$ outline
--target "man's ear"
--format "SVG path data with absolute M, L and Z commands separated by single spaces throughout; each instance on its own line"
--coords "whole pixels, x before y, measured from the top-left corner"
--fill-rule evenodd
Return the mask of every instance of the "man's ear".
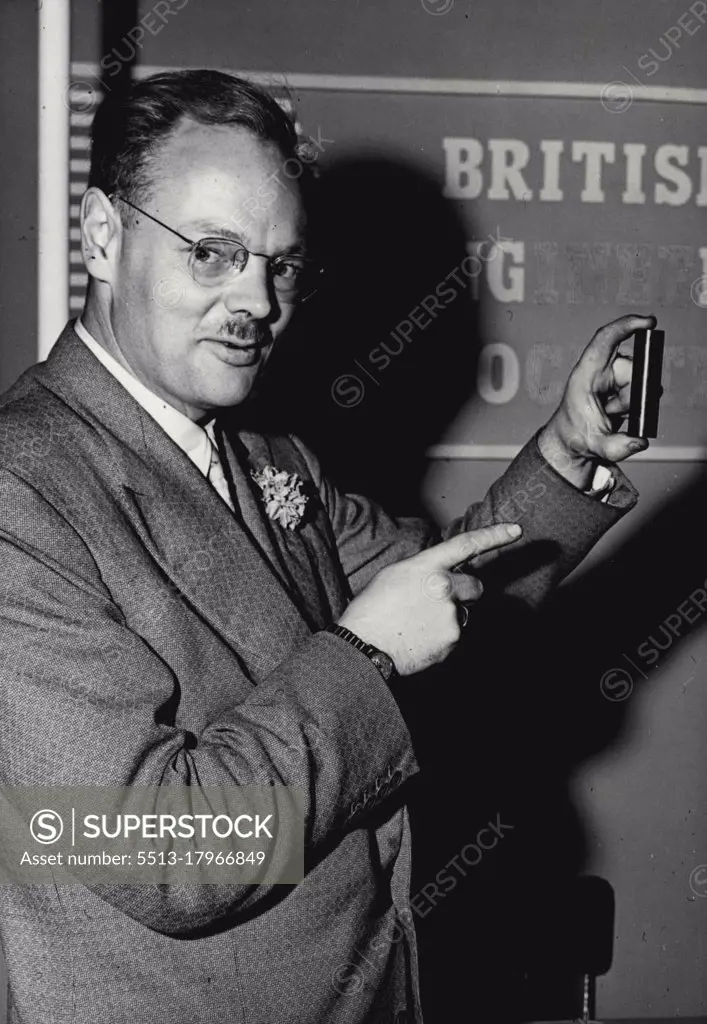
M 81 203 L 80 216 L 82 252 L 88 273 L 97 280 L 112 283 L 122 243 L 122 223 L 117 212 L 103 191 L 95 187 L 91 187 L 85 193 Z

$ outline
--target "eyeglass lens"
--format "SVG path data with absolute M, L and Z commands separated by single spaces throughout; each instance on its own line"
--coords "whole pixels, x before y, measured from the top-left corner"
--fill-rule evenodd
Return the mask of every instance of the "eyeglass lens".
M 249 251 L 239 243 L 216 239 L 208 239 L 195 244 L 190 257 L 191 271 L 195 281 L 201 285 L 207 286 L 219 284 L 234 270 L 239 273 L 244 270 L 249 258 Z M 304 257 L 293 255 L 279 257 L 270 261 L 270 268 L 275 289 L 282 297 L 301 297 L 304 292 L 309 293 L 314 289 L 319 271 Z

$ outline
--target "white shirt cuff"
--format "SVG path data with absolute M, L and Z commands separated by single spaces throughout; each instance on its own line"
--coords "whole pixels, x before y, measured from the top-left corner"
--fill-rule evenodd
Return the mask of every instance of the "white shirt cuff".
M 603 503 L 607 503 L 610 495 L 616 485 L 616 478 L 610 469 L 606 466 L 602 464 L 598 464 L 595 469 L 594 475 L 590 489 L 584 492 L 588 496 L 599 499 Z

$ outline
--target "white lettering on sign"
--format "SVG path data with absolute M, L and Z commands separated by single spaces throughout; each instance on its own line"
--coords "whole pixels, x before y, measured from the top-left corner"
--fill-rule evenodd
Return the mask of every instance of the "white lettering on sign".
M 643 175 L 643 161 L 647 148 L 644 144 L 632 143 L 626 143 L 622 149 L 626 158 L 626 182 L 624 191 L 621 198 L 624 204 L 644 204 L 647 199 L 642 187 Z
M 522 169 L 526 167 L 530 158 L 530 150 L 526 143 L 519 140 L 505 139 L 492 139 L 487 143 L 491 154 L 492 177 L 488 195 L 488 199 L 507 199 L 511 197 L 520 200 L 532 199 L 532 193 L 521 173 Z
M 560 175 L 560 157 L 564 150 L 564 143 L 560 140 L 541 140 L 540 147 L 544 157 L 544 164 L 543 185 L 539 195 L 540 201 L 549 202 L 561 201 L 564 195 L 559 185 Z
M 616 305 L 636 309 L 649 306 L 686 308 L 707 306 L 707 247 L 670 244 L 596 241 L 559 243 L 551 240 L 527 242 L 503 237 L 502 242 L 467 242 L 467 250 L 474 255 L 485 244 L 490 251 L 480 253 L 481 259 L 472 255 L 474 271 L 469 283 L 469 296 L 474 303 L 488 297 L 502 304 L 529 302 L 538 305 Z
M 655 163 L 656 171 L 665 179 L 676 187 L 670 190 L 663 182 L 655 185 L 655 204 L 665 204 L 673 206 L 681 206 L 688 202 L 692 192 L 692 182 L 690 178 L 681 168 L 687 166 L 689 153 L 687 146 L 681 146 L 668 144 L 661 147 L 656 153 Z
M 522 365 L 515 350 L 506 343 L 493 343 L 481 348 L 477 373 L 477 390 L 480 397 L 490 405 L 508 404 L 518 395 L 527 395 L 533 403 L 542 407 L 555 407 L 560 400 L 569 374 L 584 347 L 541 342 L 530 346 Z M 707 349 L 701 346 L 667 345 L 664 354 L 662 380 L 664 390 L 660 407 L 686 409 L 707 409 Z
M 525 291 L 525 273 L 524 269 L 525 257 L 525 243 L 517 241 L 505 240 L 502 246 L 493 246 L 486 268 L 487 281 L 494 298 L 501 302 L 523 302 Z M 506 256 L 511 266 L 506 268 Z
M 481 195 L 483 188 L 483 179 L 479 169 L 484 153 L 482 144 L 474 138 L 446 138 L 441 141 L 445 152 L 446 183 L 444 190 L 444 195 L 450 198 L 474 199 Z
M 615 142 L 602 141 L 546 139 L 532 145 L 523 140 L 506 138 L 482 140 L 474 137 L 444 137 L 442 141 L 445 165 L 445 183 L 443 193 L 447 198 L 472 200 L 482 197 L 496 201 L 539 202 L 559 202 L 566 198 L 589 204 L 606 203 L 605 172 L 607 165 L 619 165 L 624 186 L 619 196 L 623 204 L 644 204 L 649 196 L 656 205 L 683 206 L 692 201 L 699 207 L 707 206 L 707 145 L 693 151 L 689 146 L 669 143 L 658 146 L 649 157 L 647 145 L 637 142 L 626 142 L 619 148 Z M 527 184 L 530 171 L 542 181 L 541 188 L 536 192 Z
M 572 160 L 576 162 L 585 162 L 585 170 L 584 187 L 579 200 L 585 203 L 601 203 L 605 201 L 605 193 L 601 187 L 603 166 L 603 162 L 614 164 L 615 160 L 615 144 L 611 143 L 580 141 L 574 141 L 572 145 Z
M 481 349 L 477 373 L 477 389 L 480 397 L 488 403 L 495 405 L 506 404 L 514 398 L 519 389 L 521 377 L 518 356 L 510 345 L 498 342 L 486 345 Z
M 696 198 L 696 205 L 701 206 L 707 206 L 707 146 L 698 147 L 698 157 L 700 161 L 700 190 Z

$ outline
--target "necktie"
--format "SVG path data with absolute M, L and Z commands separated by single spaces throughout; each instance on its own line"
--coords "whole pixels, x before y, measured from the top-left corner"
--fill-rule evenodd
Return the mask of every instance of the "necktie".
M 214 423 L 213 421 L 205 428 L 210 446 L 210 465 L 207 474 L 207 478 L 232 511 L 235 511 L 228 485 L 223 469 L 218 449 L 218 444 L 214 430 Z

